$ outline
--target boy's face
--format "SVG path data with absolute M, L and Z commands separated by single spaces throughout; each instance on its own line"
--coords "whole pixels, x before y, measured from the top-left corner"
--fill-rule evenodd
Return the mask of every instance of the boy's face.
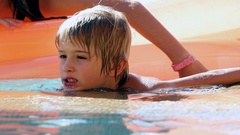
M 101 58 L 97 58 L 95 54 L 89 54 L 87 50 L 79 46 L 73 45 L 68 43 L 61 42 L 58 49 L 59 53 L 60 63 L 60 69 L 62 82 L 64 86 L 64 91 L 80 90 L 103 87 L 115 89 L 116 85 L 115 78 L 104 72 L 101 73 L 101 69 L 102 63 Z M 93 50 L 90 52 L 94 52 Z

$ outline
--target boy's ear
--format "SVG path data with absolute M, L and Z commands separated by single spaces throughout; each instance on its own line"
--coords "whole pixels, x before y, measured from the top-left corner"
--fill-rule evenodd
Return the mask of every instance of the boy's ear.
M 116 76 L 118 76 L 126 67 L 128 63 L 129 62 L 125 59 L 122 59 L 119 65 L 118 64 L 117 72 Z M 109 73 L 109 74 L 111 77 L 115 77 L 115 71 L 114 67 L 112 67 Z

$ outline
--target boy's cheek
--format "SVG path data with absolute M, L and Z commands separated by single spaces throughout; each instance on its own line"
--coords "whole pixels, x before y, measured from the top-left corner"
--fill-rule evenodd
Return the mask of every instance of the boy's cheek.
M 64 67 L 64 66 L 63 62 L 60 62 L 59 67 L 60 67 L 60 71 L 62 71 Z

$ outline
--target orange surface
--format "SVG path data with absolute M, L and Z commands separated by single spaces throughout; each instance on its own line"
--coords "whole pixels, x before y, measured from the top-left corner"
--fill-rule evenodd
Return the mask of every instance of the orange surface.
M 31 58 L 41 57 L 43 56 L 56 55 L 57 53 L 54 41 L 55 41 L 55 37 L 57 30 L 60 25 L 64 20 L 52 20 L 48 21 L 43 21 L 35 23 L 31 22 L 25 22 L 23 23 L 21 28 L 17 28 L 13 31 L 7 29 L 2 26 L 0 26 L 0 49 L 1 47 L 0 53 L 1 59 L 0 57 L 0 62 L 6 62 L 14 60 L 21 60 Z
M 24 23 L 22 28 L 12 31 L 5 29 L 1 26 L 0 36 L 1 34 L 0 45 L 0 79 L 12 79 L 35 78 L 54 78 L 59 77 L 59 75 L 57 51 L 54 44 L 55 34 L 59 26 L 64 20 L 52 20 L 50 21 L 45 21 L 34 23 L 30 22 Z M 187 41 L 182 41 L 182 44 L 204 64 L 209 69 L 232 67 L 240 66 L 240 42 L 236 40 L 225 40 L 221 41 L 217 40 L 191 40 Z M 158 77 L 162 79 L 167 79 L 176 78 L 177 74 L 171 69 L 171 63 L 164 53 L 153 45 L 137 45 L 131 47 L 130 64 L 130 72 L 148 76 Z

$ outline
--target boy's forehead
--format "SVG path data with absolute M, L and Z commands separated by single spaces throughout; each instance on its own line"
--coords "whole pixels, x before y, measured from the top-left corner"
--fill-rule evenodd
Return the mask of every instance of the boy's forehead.
M 65 35 L 61 35 L 59 39 L 59 43 L 63 45 L 70 44 L 71 44 L 71 42 L 69 38 L 64 34 Z
M 66 49 L 70 48 L 74 49 L 87 50 L 86 47 L 84 47 L 83 45 L 75 44 L 71 43 L 73 42 L 67 41 L 63 41 L 58 43 L 60 44 L 58 45 L 60 49 Z
M 86 45 L 82 44 L 79 42 L 73 42 L 67 37 L 63 37 L 65 38 L 60 38 L 58 46 L 58 49 L 64 50 L 67 49 L 82 50 L 87 52 L 89 51 L 87 47 Z M 89 49 L 91 50 L 94 48 L 90 47 Z

